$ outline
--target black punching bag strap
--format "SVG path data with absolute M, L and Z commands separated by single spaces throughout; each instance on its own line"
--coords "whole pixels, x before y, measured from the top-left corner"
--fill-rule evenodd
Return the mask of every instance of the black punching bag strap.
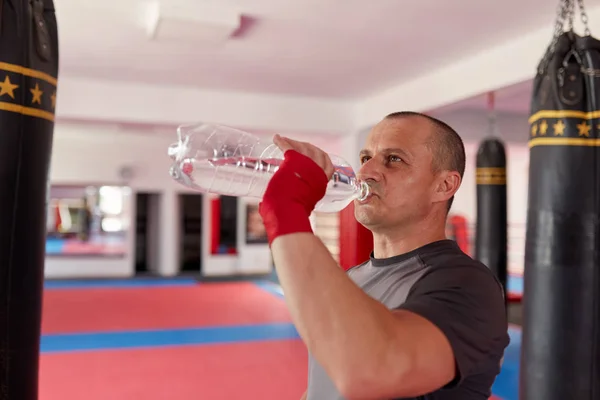
M 46 22 L 44 18 L 44 0 L 32 0 L 33 34 L 34 43 L 39 57 L 44 61 L 49 61 L 51 57 L 51 49 L 50 36 Z

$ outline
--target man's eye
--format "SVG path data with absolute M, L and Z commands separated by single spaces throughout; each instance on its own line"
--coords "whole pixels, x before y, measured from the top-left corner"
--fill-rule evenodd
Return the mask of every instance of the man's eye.
M 360 158 L 361 165 L 362 164 L 363 164 L 371 158 L 367 156 L 364 156 Z
M 390 155 L 389 157 L 389 161 L 396 162 L 402 161 L 401 157 L 393 155 Z

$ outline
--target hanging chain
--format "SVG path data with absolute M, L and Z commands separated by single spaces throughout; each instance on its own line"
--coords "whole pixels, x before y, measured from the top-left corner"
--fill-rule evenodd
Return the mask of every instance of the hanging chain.
M 557 10 L 557 14 L 553 36 L 552 40 L 538 68 L 538 73 L 543 73 L 547 67 L 551 57 L 555 50 L 561 35 L 565 32 L 573 31 L 573 25 L 575 13 L 575 7 L 578 6 L 581 16 L 581 20 L 584 27 L 584 36 L 590 36 L 591 34 L 588 22 L 588 16 L 586 12 L 583 0 L 560 0 Z
M 567 25 L 566 26 L 566 32 L 573 31 L 573 23 L 575 11 L 575 2 L 572 0 L 567 0 L 565 6 L 565 17 Z M 561 34 L 562 32 L 563 27 L 561 25 Z
M 573 0 L 562 0 L 559 5 L 557 12 L 557 16 L 553 38 L 552 42 L 550 46 L 550 53 L 554 52 L 559 38 L 564 31 L 565 22 L 567 22 L 568 30 L 572 30 L 574 9 L 574 5 Z
M 581 20 L 584 26 L 584 35 L 586 36 L 590 36 L 591 34 L 588 23 L 588 17 L 584 7 L 583 0 L 578 0 L 578 4 L 581 16 Z
M 551 56 L 554 52 L 559 38 L 564 31 L 565 20 L 567 20 L 570 13 L 570 11 L 573 7 L 573 0 L 561 0 L 558 5 L 554 31 L 553 37 L 551 42 L 543 58 L 539 65 L 538 69 L 538 73 L 543 74 L 549 62 Z

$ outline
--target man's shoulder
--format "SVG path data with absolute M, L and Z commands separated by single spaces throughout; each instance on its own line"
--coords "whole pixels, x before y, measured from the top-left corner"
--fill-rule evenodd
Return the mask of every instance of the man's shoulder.
M 406 303 L 402 307 L 409 309 L 414 305 L 418 309 L 427 303 L 429 310 L 422 310 L 432 314 L 440 314 L 435 317 L 440 321 L 448 318 L 456 320 L 460 316 L 464 315 L 468 319 L 475 318 L 486 327 L 481 326 L 481 330 L 488 329 L 489 334 L 504 334 L 506 330 L 506 316 L 504 290 L 501 283 L 491 270 L 482 263 L 466 254 L 460 251 L 446 254 L 423 260 L 426 267 L 425 271 L 414 284 L 407 296 Z
M 466 289 L 470 287 L 484 287 L 492 290 L 501 292 L 503 291 L 501 283 L 491 270 L 487 266 L 460 250 L 456 251 L 451 251 L 444 253 L 422 255 L 422 262 L 428 267 L 426 272 L 421 278 L 422 283 L 437 283 L 441 285 L 458 285 Z
M 449 246 L 448 241 L 444 241 L 445 245 L 443 247 L 442 245 L 435 247 L 430 251 L 424 252 L 419 255 L 424 263 L 432 267 L 459 268 L 480 268 L 482 267 L 488 270 L 482 263 L 476 260 L 459 248 L 457 244 L 453 242 Z
M 370 259 L 368 259 L 363 262 L 359 264 L 352 266 L 346 270 L 346 272 L 350 272 L 364 267 L 370 264 Z

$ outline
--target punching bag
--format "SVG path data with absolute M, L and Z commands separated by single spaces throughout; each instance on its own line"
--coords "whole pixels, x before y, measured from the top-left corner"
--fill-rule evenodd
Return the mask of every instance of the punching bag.
M 477 213 L 475 258 L 491 269 L 494 274 L 502 284 L 506 295 L 507 271 L 507 200 L 506 159 L 504 143 L 497 138 L 491 137 L 484 140 L 479 147 L 476 159 L 476 179 Z
M 56 98 L 58 63 L 57 25 L 52 0 L 0 0 L 0 294 L 0 400 L 33 400 L 38 398 L 38 368 L 46 229 L 48 175 L 54 127 L 54 109 Z
M 540 65 L 534 80 L 530 120 L 530 162 L 524 278 L 524 320 L 520 375 L 520 400 L 562 400 L 566 399 L 595 400 L 600 399 L 600 273 L 599 268 L 600 234 L 600 89 L 597 85 L 600 74 L 600 42 L 591 36 L 587 28 L 583 38 L 570 30 L 563 32 L 562 27 L 566 17 L 573 16 L 573 2 L 563 1 L 557 23 L 557 33 Z

